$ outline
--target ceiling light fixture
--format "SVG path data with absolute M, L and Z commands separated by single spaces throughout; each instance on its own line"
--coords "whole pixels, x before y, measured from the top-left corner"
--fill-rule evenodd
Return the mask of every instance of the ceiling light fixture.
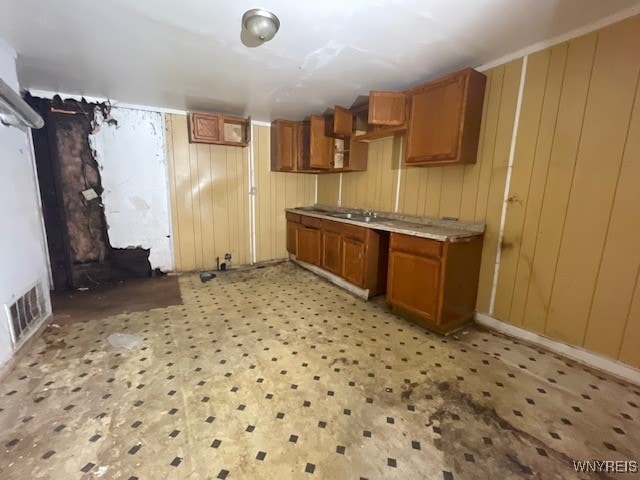
M 280 22 L 277 16 L 271 12 L 261 9 L 250 9 L 243 15 L 242 22 L 243 28 L 253 37 L 261 42 L 265 42 L 271 40 L 277 32 L 280 26 Z

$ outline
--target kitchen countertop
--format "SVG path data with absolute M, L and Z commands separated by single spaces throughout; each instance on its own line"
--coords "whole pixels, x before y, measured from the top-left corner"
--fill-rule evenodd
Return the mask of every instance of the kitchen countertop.
M 287 212 L 303 215 L 380 230 L 409 235 L 441 241 L 458 242 L 484 233 L 484 224 L 471 222 L 463 222 L 455 220 L 413 216 L 384 212 L 373 212 L 379 217 L 375 221 L 367 222 L 331 216 L 336 213 L 360 213 L 361 210 L 319 205 L 309 207 L 287 208 Z

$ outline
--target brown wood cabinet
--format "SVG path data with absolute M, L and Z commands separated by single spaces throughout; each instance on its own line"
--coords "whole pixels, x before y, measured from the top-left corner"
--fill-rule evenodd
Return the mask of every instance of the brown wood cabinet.
M 271 140 L 270 144 L 271 148 L 271 171 L 287 172 L 294 171 L 298 168 L 300 149 L 298 141 L 299 131 L 299 122 L 295 122 L 286 120 L 275 120 L 271 125 Z
M 297 253 L 296 243 L 297 241 L 297 229 L 299 224 L 293 221 L 287 220 L 287 251 L 295 256 Z
M 377 125 L 400 126 L 405 124 L 406 96 L 406 92 L 393 92 L 371 91 L 369 95 L 368 114 L 368 124 L 373 125 Z
M 246 118 L 220 114 L 203 112 L 190 112 L 188 116 L 189 134 L 189 141 L 192 143 L 201 143 L 216 144 L 236 146 L 247 146 L 251 139 L 251 117 Z
M 314 265 L 319 266 L 321 265 L 321 229 L 305 226 L 301 224 L 296 228 L 296 258 L 301 261 Z
M 410 165 L 441 165 L 475 163 L 476 159 L 486 80 L 486 76 L 469 68 L 409 90 L 407 94 L 408 110 L 406 154 L 406 163 Z
M 446 333 L 472 321 L 475 308 L 482 246 L 482 236 L 473 236 L 458 242 L 443 242 L 400 234 L 391 233 L 387 290 L 387 301 L 396 309 L 405 314 L 417 323 L 441 333 Z
M 317 266 L 369 292 L 369 297 L 384 293 L 387 283 L 387 269 L 389 245 L 389 233 L 368 228 L 291 212 L 287 212 L 287 249 L 297 260 Z
M 361 143 L 367 143 L 381 138 L 403 134 L 406 129 L 406 112 L 405 114 L 406 94 L 403 92 L 370 92 L 369 102 L 352 109 L 354 116 L 354 132 L 351 139 Z
M 335 138 L 346 139 L 352 135 L 353 125 L 353 112 L 350 110 L 340 106 L 336 105 L 333 114 L 325 118 L 325 132 L 326 136 Z
M 300 223 L 301 218 L 300 215 L 290 212 L 286 212 L 287 230 L 287 251 L 295 256 L 297 253 L 297 229 Z
M 366 259 L 367 247 L 364 241 L 342 236 L 342 248 L 343 252 L 341 274 L 342 277 L 349 282 L 359 287 L 364 288 L 365 282 L 365 273 L 367 265 Z
M 329 173 L 366 170 L 367 162 L 367 150 L 366 145 L 359 144 L 354 146 L 348 139 L 343 140 L 343 146 L 344 164 L 337 166 L 334 159 L 336 151 L 334 138 L 325 135 L 326 123 L 324 116 L 312 115 L 309 121 L 295 122 L 281 119 L 275 120 L 271 125 L 271 171 L 302 173 Z
M 302 161 L 307 164 L 312 168 L 323 170 L 330 170 L 333 166 L 333 142 L 332 138 L 325 135 L 325 121 L 324 117 L 317 115 L 311 115 L 309 122 L 309 149 L 303 152 L 303 158 L 308 155 L 308 161 Z
M 342 261 L 342 252 L 341 237 L 339 233 L 336 233 L 322 229 L 322 260 L 321 264 L 322 268 L 337 275 L 341 275 Z
M 437 309 L 440 286 L 440 260 L 391 250 L 389 261 L 389 282 L 387 293 L 389 302 L 415 314 L 419 315 L 436 324 L 438 315 Z

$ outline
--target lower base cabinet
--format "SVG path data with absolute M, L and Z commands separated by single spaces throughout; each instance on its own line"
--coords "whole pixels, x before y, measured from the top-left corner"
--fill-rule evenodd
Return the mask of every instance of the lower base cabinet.
M 440 261 L 436 259 L 419 257 L 404 252 L 392 251 L 389 258 L 389 282 L 387 293 L 389 302 L 421 316 L 432 322 L 436 322 L 438 314 L 438 302 L 440 282 Z
M 298 260 L 314 265 L 319 266 L 321 265 L 321 230 L 314 228 L 301 225 L 296 229 L 296 249 L 297 251 L 296 256 Z
M 297 230 L 299 223 L 287 219 L 287 251 L 295 256 L 297 252 L 296 245 L 297 239 L 296 241 Z
M 322 231 L 322 258 L 321 267 L 325 270 L 337 275 L 341 275 L 342 261 L 342 249 L 340 232 L 339 234 L 334 231 L 330 231 L 323 228 Z
M 399 234 L 391 233 L 387 293 L 387 301 L 398 311 L 419 324 L 441 333 L 449 332 L 471 322 L 475 311 L 482 245 L 482 236 L 476 236 L 456 242 L 443 242 Z
M 483 236 L 478 235 L 462 239 L 455 242 L 441 241 L 401 234 L 381 231 L 352 224 L 287 212 L 287 250 L 301 262 L 317 266 L 368 292 L 368 296 L 372 297 L 386 292 L 387 301 L 397 312 L 423 326 L 440 333 L 447 333 L 471 322 L 474 314 L 477 294 Z
M 297 260 L 317 266 L 364 290 L 369 290 L 369 297 L 384 293 L 387 285 L 387 272 L 389 233 L 345 223 L 287 212 L 287 251 L 296 256 Z
M 360 287 L 364 287 L 366 264 L 365 260 L 367 247 L 364 241 L 343 237 L 341 241 L 342 245 L 343 258 L 342 263 L 342 277 L 349 282 Z

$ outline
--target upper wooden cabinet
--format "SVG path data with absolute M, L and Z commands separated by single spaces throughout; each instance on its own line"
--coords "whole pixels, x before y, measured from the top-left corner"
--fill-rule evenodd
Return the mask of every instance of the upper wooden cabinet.
M 352 134 L 353 126 L 353 118 L 354 116 L 352 111 L 343 107 L 336 105 L 333 114 L 325 118 L 325 136 L 343 139 L 349 138 Z
M 481 122 L 486 76 L 472 69 L 466 69 L 407 91 L 407 109 L 408 113 L 406 155 L 406 163 L 410 165 L 442 165 L 475 163 Z
M 333 138 L 325 136 L 325 118 L 318 115 L 311 115 L 309 122 L 309 149 L 303 150 L 303 165 L 307 165 L 312 168 L 323 170 L 328 170 L 332 168 L 333 164 Z
M 405 92 L 393 92 L 371 91 L 369 96 L 368 113 L 368 124 L 373 125 L 377 125 L 400 126 L 405 124 L 406 96 Z
M 188 116 L 189 132 L 189 141 L 192 143 L 201 143 L 216 144 L 238 146 L 247 146 L 251 139 L 251 117 L 246 118 L 213 113 L 199 112 L 190 112 Z
M 309 120 L 298 122 L 283 120 L 275 120 L 271 125 L 271 170 L 279 172 L 312 173 L 328 173 L 348 171 L 361 171 L 366 170 L 367 160 L 367 152 L 366 145 L 356 145 L 348 139 L 334 138 L 326 135 L 327 121 L 324 117 L 312 114 Z M 344 109 L 347 113 L 351 111 Z
M 402 134 L 406 131 L 406 94 L 403 92 L 383 92 L 371 91 L 367 103 L 351 108 L 354 115 L 354 131 L 352 139 L 361 142 L 368 142 L 382 138 Z
M 271 140 L 270 144 L 271 148 L 271 170 L 288 172 L 297 170 L 299 161 L 300 150 L 298 138 L 299 134 L 299 122 L 295 122 L 286 120 L 275 120 L 271 125 Z

